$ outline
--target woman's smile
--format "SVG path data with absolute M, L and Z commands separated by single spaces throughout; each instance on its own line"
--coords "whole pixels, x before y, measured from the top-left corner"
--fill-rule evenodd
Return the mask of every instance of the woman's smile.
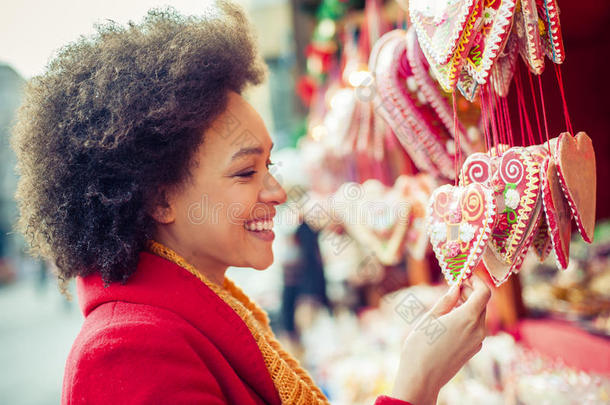
M 244 227 L 250 235 L 251 235 L 262 240 L 270 242 L 274 240 L 275 235 L 272 229 L 274 224 L 273 221 L 273 217 L 264 218 L 249 220 L 244 223 Z

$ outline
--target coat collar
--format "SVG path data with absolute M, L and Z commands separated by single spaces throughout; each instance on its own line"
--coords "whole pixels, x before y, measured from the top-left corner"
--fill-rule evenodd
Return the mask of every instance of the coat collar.
M 97 307 L 107 302 L 120 301 L 132 303 L 151 305 L 172 311 L 193 325 L 215 345 L 231 365 L 240 378 L 262 397 L 267 403 L 278 404 L 280 401 L 258 346 L 251 333 L 241 318 L 219 297 L 207 286 L 186 270 L 163 258 L 147 252 L 141 252 L 137 269 L 125 284 L 113 283 L 106 287 L 98 273 L 83 278 L 77 276 L 77 293 L 80 307 L 85 317 Z

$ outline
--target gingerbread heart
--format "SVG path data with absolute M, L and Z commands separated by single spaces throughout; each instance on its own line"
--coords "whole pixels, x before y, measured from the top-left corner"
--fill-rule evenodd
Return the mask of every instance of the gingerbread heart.
M 409 4 L 409 13 L 422 45 L 438 64 L 444 64 L 448 63 L 459 44 L 471 15 L 474 11 L 478 0 L 411 0 Z
M 511 30 L 515 7 L 515 1 L 511 0 L 483 0 L 484 6 L 482 13 L 483 23 L 479 31 L 475 34 L 472 46 L 468 53 L 464 67 L 467 71 L 478 83 L 483 84 L 487 83 L 491 69 L 503 50 Z
M 508 39 L 506 45 L 497 60 L 492 67 L 492 76 L 491 78 L 494 90 L 501 97 L 507 97 L 509 90 L 516 67 L 516 65 L 518 54 L 518 41 L 512 33 Z
M 551 252 L 552 248 L 552 244 L 546 217 L 545 215 L 540 215 L 539 223 L 538 223 L 535 235 L 532 242 L 532 246 L 535 254 L 537 255 L 541 262 L 545 260 Z
M 595 224 L 596 200 L 596 165 L 595 152 L 591 140 L 585 132 L 580 132 L 574 137 L 567 133 L 561 134 L 557 143 L 556 158 L 559 178 L 582 238 L 589 243 L 593 243 Z
M 473 102 L 476 98 L 480 91 L 480 86 L 473 77 L 469 75 L 465 69 L 462 69 L 459 75 L 456 87 L 460 92 L 468 101 Z
M 489 156 L 487 153 L 473 153 L 465 160 L 460 172 L 460 185 L 465 186 L 474 183 L 478 183 L 490 187 L 490 183 L 493 175 L 496 172 L 498 164 L 498 158 Z
M 434 110 L 427 102 L 423 94 L 416 88 L 410 89 L 408 85 L 413 74 L 406 57 L 406 43 L 404 37 L 406 33 L 400 30 L 396 30 L 385 35 L 380 39 L 384 41 L 380 49 L 375 49 L 373 60 L 376 64 L 370 68 L 375 72 L 376 84 L 375 111 L 385 119 L 392 128 L 418 168 L 439 174 L 444 177 L 452 179 L 455 175 L 454 162 L 455 156 L 454 143 L 445 127 L 440 123 Z M 392 37 L 387 40 L 383 37 L 387 35 Z
M 490 182 L 498 200 L 498 222 L 492 233 L 489 245 L 491 249 L 501 263 L 512 266 L 528 236 L 528 230 L 531 226 L 531 222 L 538 220 L 534 216 L 540 190 L 539 171 L 539 165 L 525 147 L 514 147 L 503 153 L 498 169 Z
M 520 9 L 515 12 L 515 32 L 518 37 L 519 51 L 523 59 L 532 73 L 539 75 L 544 71 L 544 53 L 540 36 L 539 27 L 539 19 L 535 0 L 521 0 L 520 5 Z
M 566 269 L 569 261 L 569 252 L 571 232 L 571 217 L 570 208 L 562 190 L 554 159 L 549 155 L 543 164 L 542 189 L 543 204 L 552 244 L 555 252 L 559 267 Z
M 491 189 L 480 184 L 474 183 L 464 187 L 445 185 L 433 191 L 428 207 L 427 228 L 431 243 L 445 277 L 449 283 L 453 284 L 469 276 L 480 260 L 496 220 L 497 212 Z
M 538 197 L 537 202 L 532 214 L 532 218 L 529 223 L 528 227 L 525 232 L 525 237 L 524 241 L 519 249 L 519 252 L 516 259 L 511 267 L 511 273 L 519 273 L 525 257 L 529 249 L 533 244 L 533 241 L 537 234 L 539 222 L 541 217 L 545 217 L 542 213 L 543 210 L 542 205 L 542 199 Z
M 541 214 L 538 222 L 536 225 L 532 241 L 532 246 L 534 251 L 541 261 L 544 261 L 552 249 L 552 245 L 545 215 Z M 543 180 L 541 176 L 547 176 L 543 169 L 544 169 L 544 162 L 549 154 L 548 146 L 542 145 L 531 145 L 526 148 L 535 160 L 539 163 L 540 167 L 539 176 L 541 185 Z
M 540 35 L 545 53 L 554 63 L 561 64 L 565 58 L 565 54 L 561 31 L 559 16 L 559 11 L 557 3 L 557 0 L 536 0 L 537 9 L 539 20 L 541 25 L 540 30 Z
M 460 144 L 463 151 L 467 154 L 473 153 L 474 146 L 466 135 L 466 130 L 459 120 L 455 129 L 452 106 L 436 81 L 431 76 L 430 71 L 430 67 L 419 45 L 414 28 L 410 27 L 406 35 L 407 45 L 407 59 L 411 68 L 413 75 L 407 79 L 407 87 L 420 92 L 432 108 L 445 127 L 455 139 L 456 129 L 460 136 Z
M 422 45 L 422 50 L 430 65 L 431 72 L 445 92 L 451 92 L 455 89 L 467 56 L 474 43 L 476 30 L 482 14 L 482 2 L 476 1 L 474 10 L 466 24 L 464 30 L 456 48 L 448 62 L 444 64 L 438 63 L 431 55 L 425 46 Z

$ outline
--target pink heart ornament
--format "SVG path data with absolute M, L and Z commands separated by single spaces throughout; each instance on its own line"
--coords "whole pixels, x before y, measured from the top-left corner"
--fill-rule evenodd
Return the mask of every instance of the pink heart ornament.
M 470 154 L 474 149 L 463 125 L 458 120 L 458 129 L 454 128 L 453 112 L 452 107 L 444 93 L 437 82 L 432 77 L 430 71 L 430 67 L 420 47 L 414 28 L 410 27 L 406 35 L 407 45 L 407 58 L 413 74 L 412 79 L 429 104 L 435 111 L 438 117 L 454 138 L 455 138 L 456 129 L 460 135 L 460 144 L 463 150 L 466 154 Z
M 546 54 L 554 63 L 559 64 L 563 63 L 565 56 L 565 52 L 562 37 L 559 16 L 559 9 L 557 4 L 557 0 L 536 0 L 538 16 L 543 28 L 540 33 L 543 47 Z
M 552 246 L 551 237 L 549 233 L 549 229 L 545 214 L 542 212 L 535 230 L 531 245 L 535 253 L 541 261 L 544 261 L 548 256 L 552 250 Z M 547 175 L 544 171 L 544 162 L 547 156 L 549 156 L 549 148 L 545 145 L 531 145 L 526 148 L 540 165 L 539 175 L 541 187 L 541 200 L 542 198 L 542 188 L 543 180 L 542 176 Z
M 531 72 L 539 76 L 544 71 L 544 53 L 540 36 L 538 13 L 535 0 L 521 0 L 521 8 L 515 14 L 514 31 L 518 38 L 518 44 L 519 52 Z
M 439 121 L 434 110 L 423 96 L 419 96 L 417 90 L 411 91 L 408 86 L 409 78 L 414 76 L 406 57 L 406 49 L 405 32 L 401 30 L 394 30 L 380 38 L 381 46 L 372 50 L 371 61 L 375 64 L 370 66 L 375 75 L 376 83 L 375 111 L 383 117 L 393 129 L 401 143 L 420 170 L 427 171 L 450 179 L 455 176 L 454 165 L 455 151 L 450 151 L 449 144 L 453 145 L 453 140 L 449 143 L 450 137 L 449 133 Z
M 474 42 L 468 53 L 464 67 L 468 73 L 480 84 L 487 83 L 491 69 L 503 50 L 511 30 L 515 8 L 515 2 L 512 0 L 483 0 L 484 6 L 482 12 L 483 23 L 481 29 L 474 37 Z
M 491 181 L 498 203 L 498 221 L 492 233 L 488 248 L 483 259 L 494 282 L 498 285 L 504 282 L 513 271 L 521 264 L 519 260 L 523 250 L 528 248 L 533 236 L 534 224 L 537 223 L 540 210 L 539 196 L 540 190 L 539 165 L 524 147 L 514 147 L 505 152 L 501 157 L 500 164 Z
M 497 211 L 494 197 L 490 188 L 477 183 L 473 183 L 465 187 L 446 185 L 440 187 L 434 191 L 429 201 L 427 217 L 427 229 L 432 246 L 444 275 L 449 284 L 453 284 L 469 277 L 473 270 L 480 261 L 484 250 L 496 221 Z
M 420 42 L 427 52 L 439 65 L 448 63 L 456 49 L 462 36 L 470 16 L 473 12 L 478 1 L 472 0 L 411 0 L 409 4 L 409 13 L 418 35 Z

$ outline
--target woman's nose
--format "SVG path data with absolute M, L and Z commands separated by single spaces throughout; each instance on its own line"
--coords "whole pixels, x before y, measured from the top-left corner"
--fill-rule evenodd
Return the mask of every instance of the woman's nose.
M 282 204 L 286 201 L 287 197 L 285 190 L 271 173 L 268 173 L 263 182 L 263 187 L 260 193 L 260 201 L 268 203 L 272 203 L 276 205 Z

